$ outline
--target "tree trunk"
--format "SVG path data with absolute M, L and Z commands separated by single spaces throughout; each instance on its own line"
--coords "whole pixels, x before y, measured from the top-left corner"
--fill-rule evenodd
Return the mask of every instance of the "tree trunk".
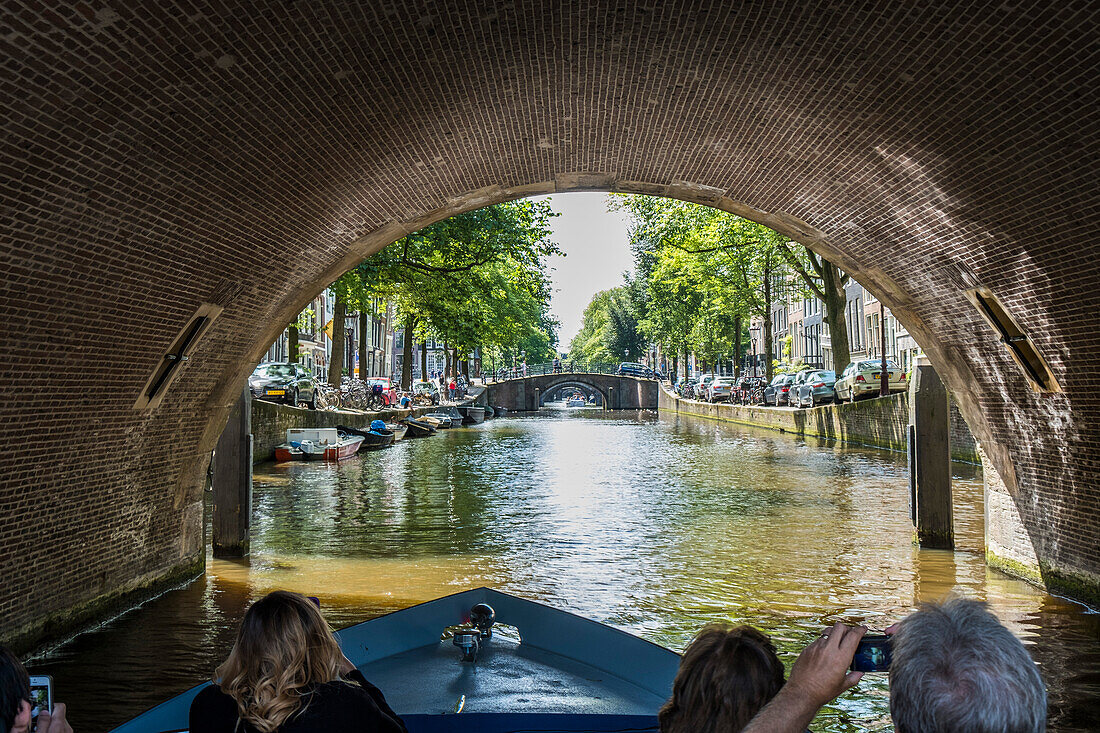
M 453 367 L 453 363 L 451 350 L 445 342 L 443 348 L 445 360 L 443 373 L 441 381 L 444 385 L 452 373 Z
M 742 346 L 742 315 L 736 315 L 734 321 L 735 328 L 734 357 L 734 364 L 733 375 L 735 380 L 740 379 Z
M 672 367 L 670 379 L 670 383 L 675 383 L 679 376 L 679 358 L 677 353 L 673 353 L 672 358 Z
M 822 289 L 826 296 L 824 304 L 827 322 L 829 326 L 833 355 L 833 370 L 839 374 L 850 362 L 850 348 L 846 323 L 846 305 L 847 301 L 845 289 L 841 282 L 841 276 L 838 268 L 830 262 L 822 259 L 823 270 Z
M 296 324 L 291 324 L 288 328 L 288 363 L 297 363 L 299 359 L 299 331 Z
M 329 385 L 336 388 L 340 387 L 344 363 L 345 352 L 347 348 L 345 324 L 346 316 L 346 303 L 338 296 L 335 300 L 332 334 L 328 380 Z
M 773 297 L 771 283 L 771 264 L 770 257 L 766 259 L 763 274 L 764 302 L 763 313 L 763 332 L 765 363 L 765 378 L 769 384 L 773 378 L 773 368 L 774 354 L 773 343 L 774 335 L 771 314 L 771 306 Z
M 413 335 L 416 324 L 416 317 L 410 314 L 406 319 L 403 338 L 403 350 L 401 384 L 401 390 L 406 391 L 411 390 L 412 380 L 413 352 Z
M 427 360 L 427 339 L 425 338 L 421 345 L 421 378 L 424 380 L 428 379 Z
M 367 330 L 371 326 L 370 319 L 366 313 L 361 310 L 359 314 L 358 365 L 359 363 L 359 378 L 364 379 L 368 376 L 373 376 L 367 366 L 368 342 Z

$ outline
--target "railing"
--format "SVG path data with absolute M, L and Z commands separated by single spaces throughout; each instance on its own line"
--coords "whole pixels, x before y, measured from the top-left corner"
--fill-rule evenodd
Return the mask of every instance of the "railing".
M 598 362 L 585 362 L 562 360 L 557 367 L 551 362 L 523 366 L 500 368 L 495 373 L 485 372 L 487 380 L 499 381 L 510 379 L 534 376 L 542 376 L 557 373 L 588 374 L 601 374 L 612 375 L 618 373 L 619 362 L 608 363 Z

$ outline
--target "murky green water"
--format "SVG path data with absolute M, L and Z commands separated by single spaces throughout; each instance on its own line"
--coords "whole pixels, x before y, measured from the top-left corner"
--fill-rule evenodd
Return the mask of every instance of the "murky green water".
M 881 629 L 926 601 L 954 590 L 984 600 L 1029 645 L 1051 690 L 1051 731 L 1092 730 L 1100 718 L 1100 616 L 987 569 L 982 558 L 981 478 L 973 467 L 956 465 L 956 552 L 918 550 L 911 545 L 904 455 L 812 442 L 689 418 L 658 421 L 655 416 L 560 410 L 448 432 L 335 465 L 291 464 L 257 468 L 252 557 L 242 562 L 210 561 L 205 577 L 62 647 L 33 667 L 55 675 L 58 699 L 69 703 L 79 733 L 102 731 L 208 677 L 230 647 L 236 623 L 251 599 L 278 587 L 320 596 L 327 616 L 336 628 L 465 588 L 488 585 L 560 606 L 680 650 L 700 626 L 715 619 L 752 624 L 772 634 L 787 662 L 826 625 L 840 619 Z M 817 718 L 813 731 L 890 731 L 884 676 L 874 675 Z

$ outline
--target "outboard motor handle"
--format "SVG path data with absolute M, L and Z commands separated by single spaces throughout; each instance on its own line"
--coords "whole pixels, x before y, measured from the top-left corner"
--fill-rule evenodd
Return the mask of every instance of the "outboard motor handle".
M 452 643 L 462 651 L 462 661 L 475 662 L 480 647 L 479 638 L 481 633 L 476 629 L 462 629 L 454 632 Z

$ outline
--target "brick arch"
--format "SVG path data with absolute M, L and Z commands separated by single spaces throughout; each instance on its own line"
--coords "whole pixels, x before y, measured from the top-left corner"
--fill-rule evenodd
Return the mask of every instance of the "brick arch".
M 654 3 L 312 3 L 136 2 L 117 10 L 91 3 L 54 8 L 11 2 L 3 43 L 10 61 L 0 87 L 7 102 L 0 148 L 0 302 L 5 328 L 0 415 L 0 504 L 15 544 L 6 549 L 5 577 L 19 578 L 0 593 L 6 636 L 34 636 L 45 622 L 119 601 L 120 594 L 191 572 L 202 563 L 201 493 L 207 457 L 243 376 L 275 334 L 318 288 L 356 260 L 434 220 L 506 198 L 582 189 L 662 194 L 744 213 L 830 256 L 875 291 L 927 349 L 1008 484 L 1048 573 L 1086 588 L 1100 588 L 1100 495 L 1094 473 L 1100 443 L 1100 405 L 1094 396 L 1100 365 L 1091 323 L 1100 307 L 1093 167 L 1088 153 L 1096 146 L 1096 8 L 1040 8 L 975 0 L 955 4 L 949 13 L 876 0 L 852 10 L 826 0 L 747 4 L 677 0 Z M 962 292 L 979 285 L 997 294 L 1046 356 L 1064 392 L 1036 395 Z M 205 302 L 222 309 L 159 406 L 135 411 L 133 402 L 185 323 Z
M 597 385 L 594 380 L 585 379 L 583 376 L 571 375 L 569 377 L 551 381 L 542 387 L 540 397 L 540 406 L 542 405 L 546 394 L 556 389 L 568 387 L 578 387 L 589 392 L 593 392 L 600 395 L 603 401 L 602 406 L 606 408 L 610 407 L 610 399 L 606 389 Z

